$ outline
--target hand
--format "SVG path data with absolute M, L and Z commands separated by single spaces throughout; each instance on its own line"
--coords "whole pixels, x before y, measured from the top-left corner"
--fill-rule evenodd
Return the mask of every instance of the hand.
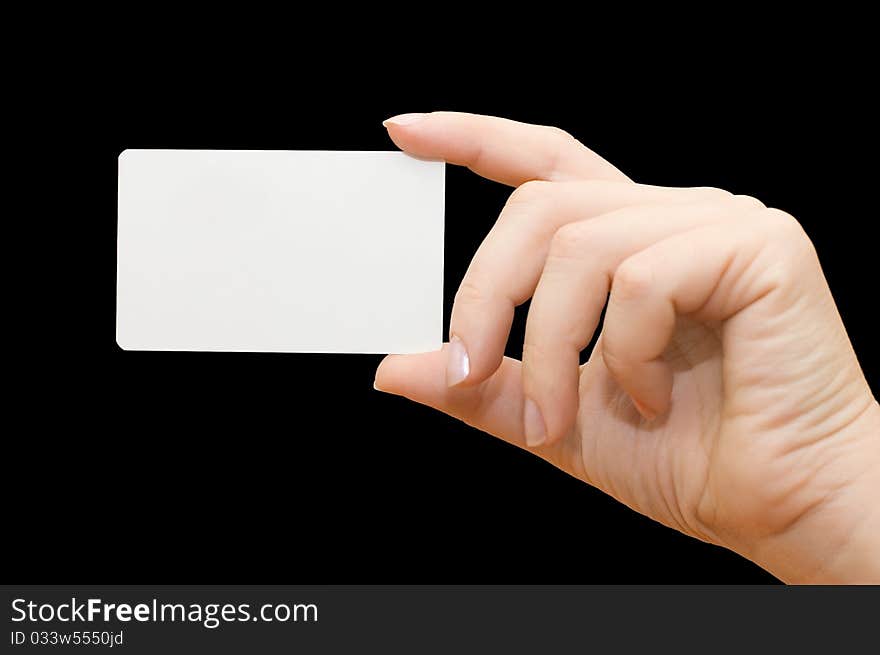
M 376 388 L 431 406 L 534 453 L 646 515 L 694 537 L 731 548 L 789 582 L 880 581 L 880 411 L 850 345 L 811 242 L 794 218 L 757 200 L 710 188 L 663 188 L 637 184 L 563 131 L 484 116 L 440 112 L 396 117 L 385 122 L 391 138 L 405 152 L 467 166 L 481 176 L 517 187 L 473 259 L 454 301 L 449 342 L 441 352 L 385 358 L 376 374 Z M 503 357 L 515 307 L 530 300 L 522 362 Z M 588 363 L 579 367 L 579 354 L 591 341 L 607 302 L 604 325 Z

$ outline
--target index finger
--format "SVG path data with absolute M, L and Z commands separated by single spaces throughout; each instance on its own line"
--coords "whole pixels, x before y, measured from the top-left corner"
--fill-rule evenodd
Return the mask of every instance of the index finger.
M 523 123 L 496 117 L 454 112 L 433 112 L 425 114 L 406 114 L 390 118 L 383 123 L 394 143 L 404 151 L 415 156 L 444 160 L 449 163 L 465 166 L 483 177 L 512 186 L 518 186 L 529 180 L 562 181 L 593 179 L 613 181 L 628 181 L 627 177 L 615 167 L 565 132 L 557 128 Z

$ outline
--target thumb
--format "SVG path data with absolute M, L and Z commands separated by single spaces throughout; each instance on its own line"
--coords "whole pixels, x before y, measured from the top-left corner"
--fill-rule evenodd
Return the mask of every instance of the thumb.
M 412 355 L 388 355 L 377 369 L 374 386 L 377 390 L 401 396 L 436 409 L 457 418 L 474 427 L 521 447 L 525 447 L 525 437 L 523 429 L 523 407 L 524 399 L 521 377 L 521 361 L 505 358 L 495 374 L 479 385 L 463 388 L 451 388 L 447 386 L 446 373 L 448 344 L 444 344 L 443 350 Z

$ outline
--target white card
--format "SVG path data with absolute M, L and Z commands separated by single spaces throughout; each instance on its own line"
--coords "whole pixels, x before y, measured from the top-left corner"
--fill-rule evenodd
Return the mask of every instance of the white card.
M 127 150 L 119 156 L 118 201 L 117 342 L 125 350 L 386 353 L 407 353 L 437 350 L 442 342 L 444 163 L 421 160 L 396 152 L 176 150 Z

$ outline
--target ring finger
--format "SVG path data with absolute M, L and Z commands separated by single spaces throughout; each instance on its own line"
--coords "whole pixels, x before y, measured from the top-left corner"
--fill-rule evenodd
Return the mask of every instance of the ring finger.
M 613 182 L 589 181 L 560 183 L 528 182 L 514 191 L 495 224 L 476 253 L 456 295 L 450 325 L 451 344 L 447 368 L 448 386 L 479 384 L 493 374 L 502 361 L 514 314 L 514 308 L 529 299 L 535 290 L 555 232 L 564 225 L 589 219 L 625 207 L 640 205 L 676 205 L 729 200 L 731 194 L 717 189 L 679 189 Z
M 524 415 L 526 439 L 530 447 L 553 442 L 566 435 L 574 425 L 578 403 L 578 377 L 580 353 L 590 341 L 597 326 L 617 267 L 627 257 L 673 235 L 704 225 L 741 215 L 746 205 L 753 212 L 756 201 L 731 198 L 728 202 L 674 206 L 640 206 L 621 209 L 592 220 L 565 225 L 555 233 L 529 310 L 523 353 L 523 384 L 526 397 Z

